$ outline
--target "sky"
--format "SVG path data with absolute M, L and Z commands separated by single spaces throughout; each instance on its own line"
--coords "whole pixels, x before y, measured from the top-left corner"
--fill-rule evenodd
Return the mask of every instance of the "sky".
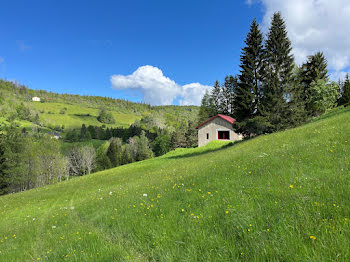
M 61 93 L 105 96 L 158 105 L 174 104 L 179 105 L 199 105 L 204 92 L 217 80 L 222 81 L 226 75 L 239 73 L 239 60 L 245 37 L 254 18 L 260 23 L 263 33 L 267 33 L 271 17 L 274 12 L 280 11 L 285 19 L 289 36 L 292 42 L 295 60 L 298 65 L 304 62 L 307 56 L 322 50 L 327 58 L 332 80 L 337 80 L 350 70 L 350 36 L 348 28 L 350 21 L 350 1 L 346 0 L 200 0 L 176 0 L 80 1 L 55 0 L 7 1 L 1 0 L 0 29 L 1 34 L 0 49 L 0 78 L 19 82 L 33 89 L 41 89 Z

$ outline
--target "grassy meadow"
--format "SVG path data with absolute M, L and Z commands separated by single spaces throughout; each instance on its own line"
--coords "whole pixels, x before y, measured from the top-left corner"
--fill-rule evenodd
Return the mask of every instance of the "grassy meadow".
M 350 255 L 350 108 L 336 111 L 301 127 L 232 144 L 216 142 L 202 148 L 190 149 L 179 149 L 160 157 L 119 167 L 57 184 L 15 194 L 0 197 L 0 261 L 234 261 L 238 260 L 245 261 L 349 261 Z
M 59 126 L 63 126 L 73 128 L 80 128 L 83 124 L 87 125 L 99 126 L 104 125 L 96 119 L 99 113 L 99 108 L 90 108 L 83 105 L 52 102 L 39 103 L 37 102 L 32 102 L 31 104 L 36 110 L 40 112 L 40 118 L 46 125 Z M 128 127 L 138 119 L 142 117 L 134 114 L 120 113 L 114 111 L 110 111 L 116 120 L 116 124 L 103 124 L 106 126 L 111 127 L 119 126 L 120 127 Z M 65 108 L 67 109 L 66 114 L 60 114 L 60 111 Z

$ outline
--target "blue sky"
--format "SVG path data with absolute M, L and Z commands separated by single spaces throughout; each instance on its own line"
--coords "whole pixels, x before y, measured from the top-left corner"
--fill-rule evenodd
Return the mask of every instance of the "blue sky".
M 300 60 L 313 51 L 323 48 L 316 43 L 310 46 L 305 44 L 307 34 L 305 26 L 311 25 L 317 29 L 315 18 L 323 19 L 317 13 L 310 16 L 310 20 L 300 21 L 297 15 L 302 7 L 306 14 L 313 8 L 313 0 L 279 1 L 275 0 L 247 1 L 230 0 L 172 1 L 168 0 L 88 1 L 14 1 L 1 1 L 0 30 L 2 35 L 0 43 L 0 78 L 16 80 L 32 88 L 64 93 L 95 95 L 123 98 L 135 101 L 145 100 L 153 104 L 196 104 L 205 89 L 217 79 L 221 80 L 228 74 L 238 74 L 239 57 L 245 36 L 254 17 L 262 24 L 262 28 L 266 31 L 270 15 L 275 11 L 281 11 L 291 25 L 291 37 L 297 51 L 295 55 Z M 341 76 L 348 69 L 350 57 L 331 51 L 327 53 L 334 72 Z M 287 2 L 295 3 L 299 8 L 294 14 Z M 334 0 L 333 4 L 337 2 L 347 4 L 345 0 Z M 300 36 L 306 35 L 300 45 Z M 348 19 L 349 15 L 345 12 L 344 19 Z M 324 43 L 326 50 L 329 45 Z

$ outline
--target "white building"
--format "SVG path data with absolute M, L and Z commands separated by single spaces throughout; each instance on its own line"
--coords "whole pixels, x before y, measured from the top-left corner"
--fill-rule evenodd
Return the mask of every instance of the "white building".
M 38 97 L 32 97 L 32 101 L 39 102 L 40 102 L 40 98 Z
M 233 127 L 233 123 L 235 122 L 235 119 L 229 116 L 219 114 L 214 116 L 206 121 L 197 126 L 196 129 L 198 129 L 198 146 L 200 147 L 205 145 L 211 141 L 216 140 L 233 141 L 242 140 L 242 135 L 236 133 Z

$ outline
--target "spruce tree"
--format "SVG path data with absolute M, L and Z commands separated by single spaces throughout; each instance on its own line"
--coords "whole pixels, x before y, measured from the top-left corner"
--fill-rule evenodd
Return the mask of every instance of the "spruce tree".
M 198 123 L 201 123 L 205 121 L 209 118 L 213 116 L 215 113 L 213 109 L 211 98 L 211 97 L 208 91 L 206 91 L 202 99 L 200 108 L 198 116 Z
M 222 112 L 223 114 L 232 116 L 233 114 L 233 103 L 235 96 L 235 91 L 237 84 L 237 78 L 231 75 L 225 77 L 224 85 L 222 89 L 222 102 L 223 100 L 222 107 Z
M 211 92 L 211 98 L 213 109 L 215 112 L 215 114 L 222 113 L 222 89 L 220 85 L 219 81 L 216 81 Z
M 292 78 L 293 76 L 294 58 L 290 51 L 292 51 L 291 42 L 288 37 L 285 23 L 280 13 L 278 12 L 273 15 L 271 26 L 269 30 L 267 39 L 265 43 L 265 49 L 266 53 L 264 66 L 265 70 L 262 90 L 262 94 L 260 106 L 260 110 L 262 114 L 267 120 L 271 124 L 272 128 L 270 131 L 280 130 L 288 125 L 288 100 Z
M 345 78 L 344 84 L 343 87 L 343 95 L 342 97 L 343 103 L 345 106 L 349 106 L 350 104 L 350 83 L 349 74 L 347 74 Z
M 317 82 L 319 80 L 323 80 L 328 82 L 329 78 L 328 77 L 327 62 L 322 52 L 317 52 L 316 54 L 308 57 L 307 62 L 302 65 L 300 75 L 300 83 L 303 89 L 303 99 L 306 101 L 311 100 L 310 93 L 310 87 L 313 82 Z M 306 110 L 309 116 L 313 114 L 311 109 L 313 105 L 306 103 Z
M 262 79 L 264 50 L 263 47 L 263 37 L 255 18 L 251 25 L 249 33 L 247 35 L 245 42 L 246 46 L 242 50 L 240 61 L 241 61 L 240 68 L 241 68 L 239 78 L 238 87 L 235 91 L 234 110 L 234 115 L 239 125 L 239 131 L 246 134 L 245 124 L 248 120 L 253 118 L 257 113 L 259 97 L 258 93 L 259 93 L 260 84 Z

